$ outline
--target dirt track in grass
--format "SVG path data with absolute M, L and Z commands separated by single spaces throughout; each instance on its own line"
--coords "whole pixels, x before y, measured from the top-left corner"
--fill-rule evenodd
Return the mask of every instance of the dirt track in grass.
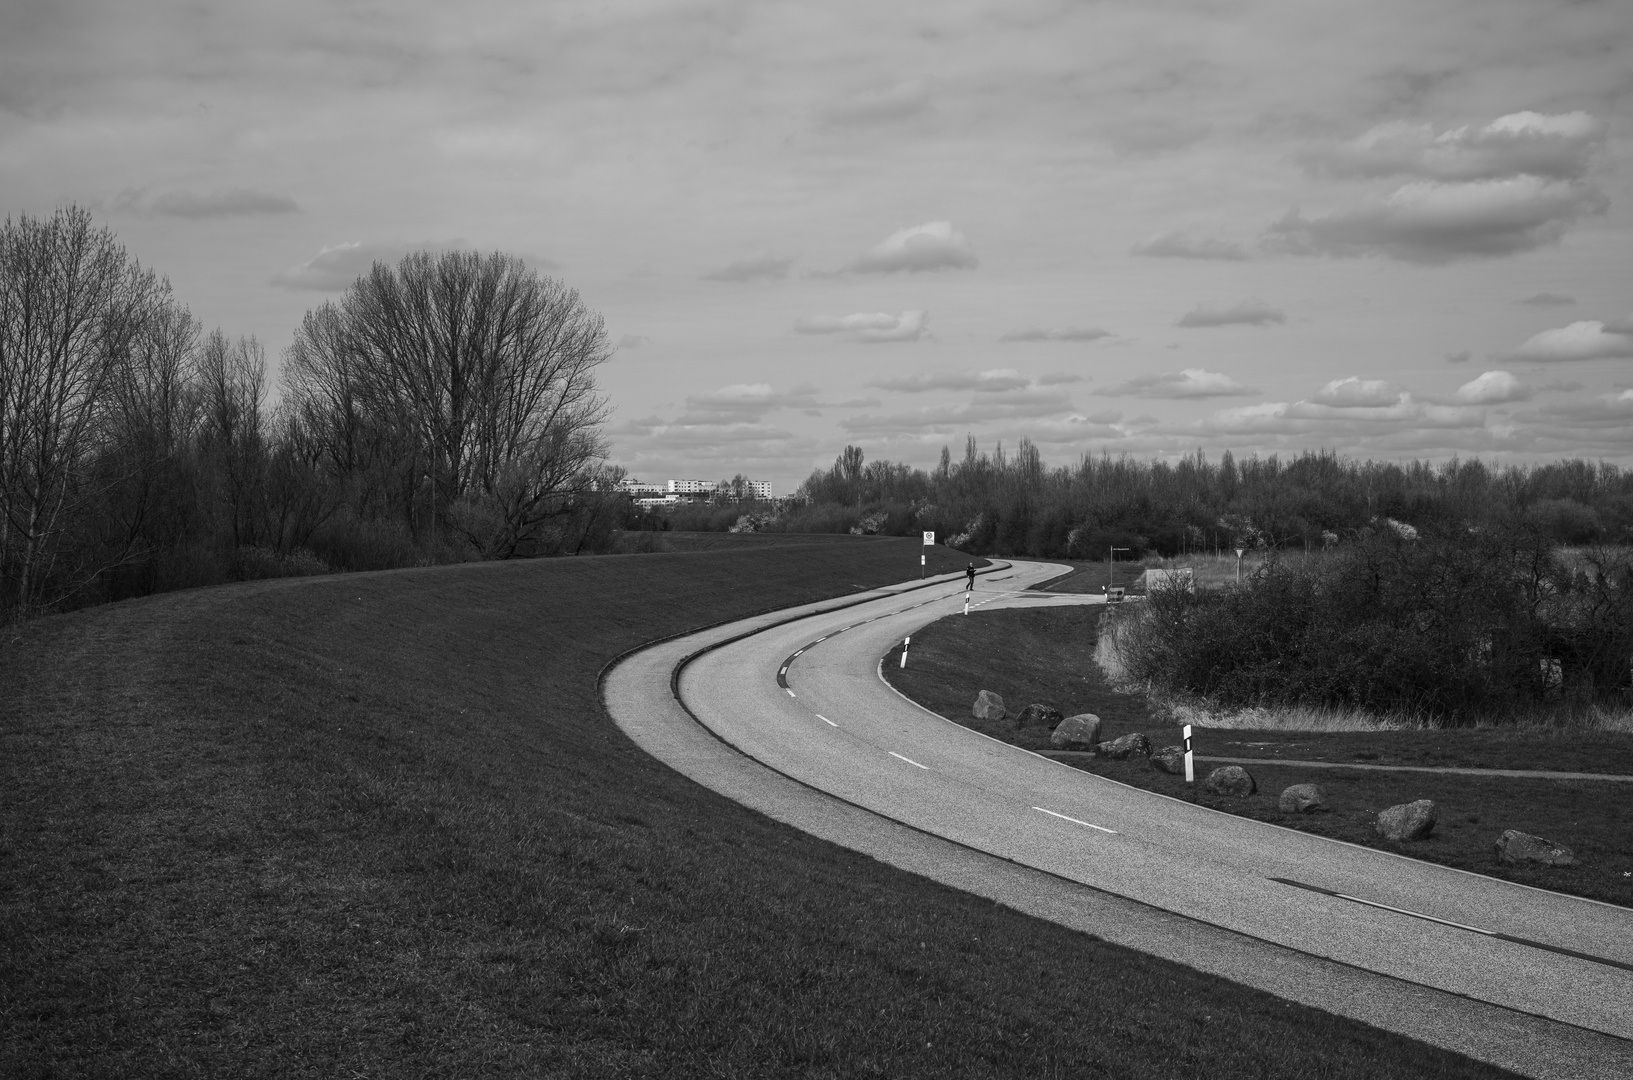
M 246 585 L 159 597 L 31 623 L 0 649 L 0 1076 L 772 1076 L 1467 1077 L 1500 1075 L 1489 1067 L 1035 920 L 810 838 L 720 798 L 639 752 L 601 711 L 596 674 L 620 651 L 700 624 L 901 579 L 918 542 L 817 539 L 740 549 L 444 568 Z
M 1247 766 L 1260 790 L 1245 798 L 1209 795 L 1197 784 L 1153 770 L 1143 758 L 1124 762 L 1073 757 L 1067 763 L 1106 777 L 1232 813 L 1537 886 L 1633 907 L 1633 791 L 1627 783 L 1472 777 L 1322 768 L 1302 770 L 1275 762 L 1277 757 L 1324 761 L 1633 773 L 1633 734 L 1486 730 L 1310 733 L 1195 728 L 1192 745 L 1197 754 L 1263 759 Z M 891 683 L 924 706 L 967 727 L 1036 751 L 1051 752 L 1048 729 L 974 719 L 970 707 L 981 688 L 1000 693 L 1013 716 L 1031 701 L 1052 704 L 1067 713 L 1092 712 L 1102 717 L 1104 739 L 1140 730 L 1158 747 L 1181 743 L 1180 727 L 1160 721 L 1142 696 L 1112 690 L 1092 660 L 1100 611 L 1096 608 L 1000 610 L 946 618 L 914 633 L 910 667 L 882 666 Z M 1512 827 L 1570 846 L 1582 861 L 1578 867 L 1504 866 L 1494 859 L 1494 841 Z M 1382 840 L 1372 828 L 1378 809 L 1421 798 L 1432 798 L 1440 808 L 1440 827 L 1428 841 L 1406 844 Z M 1293 783 L 1321 785 L 1333 806 L 1331 813 L 1283 814 L 1278 805 L 1280 792 Z M 1198 763 L 1199 782 L 1210 766 Z

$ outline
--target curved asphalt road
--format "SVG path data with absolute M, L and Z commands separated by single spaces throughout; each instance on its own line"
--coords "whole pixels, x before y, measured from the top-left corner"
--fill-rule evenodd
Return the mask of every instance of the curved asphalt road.
M 944 578 L 930 588 L 896 587 L 859 606 L 812 605 L 704 632 L 633 655 L 608 672 L 604 694 L 614 720 L 648 751 L 711 788 L 807 831 L 1024 911 L 1541 1078 L 1633 1076 L 1633 912 L 1423 863 L 1218 813 L 1105 780 L 986 738 L 907 702 L 878 678 L 878 658 L 917 626 L 962 609 L 962 581 Z M 979 606 L 1099 602 L 1100 597 L 1017 593 L 1065 568 L 1019 562 L 982 576 L 975 598 Z M 695 721 L 670 694 L 677 663 L 710 643 L 752 634 L 696 657 L 683 669 L 678 688 Z

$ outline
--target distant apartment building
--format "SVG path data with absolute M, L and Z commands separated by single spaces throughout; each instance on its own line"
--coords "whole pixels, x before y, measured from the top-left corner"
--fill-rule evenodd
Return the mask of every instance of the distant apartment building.
M 619 489 L 630 496 L 636 505 L 646 508 L 668 506 L 712 495 L 722 486 L 722 482 L 693 479 L 669 479 L 666 484 L 644 483 L 637 480 L 625 480 L 620 482 Z M 747 494 L 759 499 L 770 500 L 772 496 L 772 484 L 768 481 L 746 481 Z

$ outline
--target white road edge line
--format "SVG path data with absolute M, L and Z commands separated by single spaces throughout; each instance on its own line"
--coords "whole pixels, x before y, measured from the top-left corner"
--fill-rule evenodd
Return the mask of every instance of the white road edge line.
M 1367 906 L 1453 927 L 1487 936 L 1497 936 L 1495 931 L 1468 925 L 1410 910 L 1391 906 L 1382 903 L 1335 892 L 1330 895 Z
M 893 751 L 889 751 L 890 756 L 895 757 L 909 764 L 925 770 L 929 772 L 929 767 L 921 764 Z
M 1033 809 L 1070 822 L 1113 835 L 1117 835 L 1117 831 L 1108 828 L 1083 821 L 1040 807 L 1033 806 Z
M 797 696 L 794 691 L 790 688 L 786 688 L 787 692 L 790 697 L 795 697 Z
M 838 725 L 821 714 L 814 714 L 818 718 L 831 726 L 838 727 Z

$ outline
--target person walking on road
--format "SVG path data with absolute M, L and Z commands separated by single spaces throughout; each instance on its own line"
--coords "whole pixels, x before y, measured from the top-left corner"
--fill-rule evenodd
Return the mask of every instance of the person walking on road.
M 967 566 L 966 574 L 967 576 L 967 591 L 973 591 L 976 574 L 976 569 L 972 561 Z

